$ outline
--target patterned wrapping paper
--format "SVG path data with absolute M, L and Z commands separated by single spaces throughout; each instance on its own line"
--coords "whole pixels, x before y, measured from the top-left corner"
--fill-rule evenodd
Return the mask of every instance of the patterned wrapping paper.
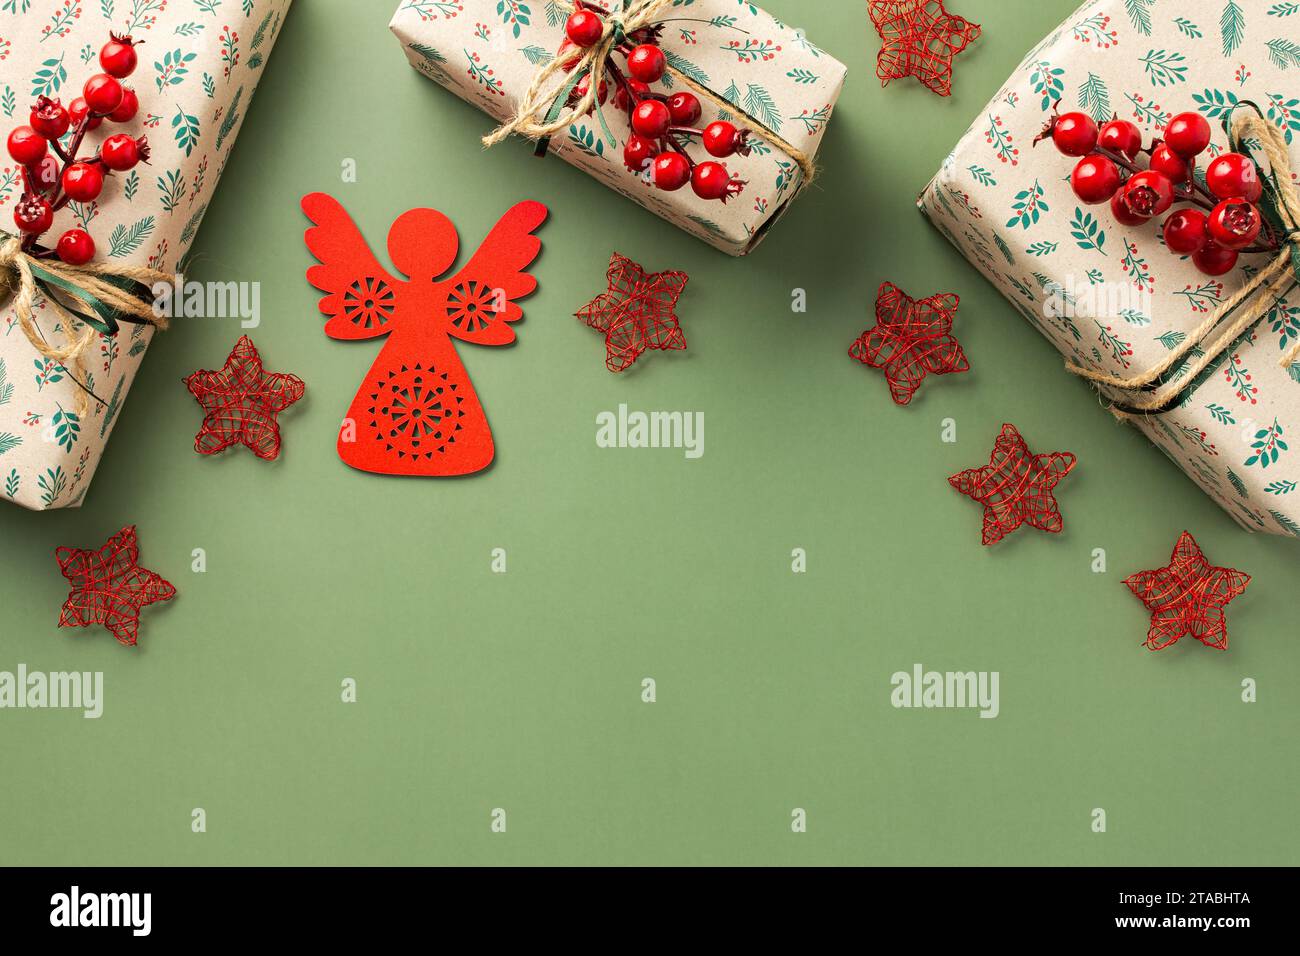
M 1148 143 L 1177 112 L 1197 110 L 1212 122 L 1214 154 L 1228 148 L 1222 121 L 1234 102 L 1253 100 L 1285 133 L 1296 169 L 1300 169 L 1300 7 L 1257 0 L 1092 0 L 1031 51 L 958 144 L 918 200 L 924 215 L 1070 360 L 1083 367 L 1129 377 L 1153 367 L 1245 283 L 1247 272 L 1268 263 L 1269 256 L 1242 256 L 1242 268 L 1217 280 L 1165 249 L 1156 224 L 1129 228 L 1116 223 L 1107 206 L 1083 206 L 1073 194 L 1067 179 L 1075 161 L 1058 153 L 1049 142 L 1030 149 L 1058 97 L 1063 111 L 1080 109 L 1103 121 L 1116 114 L 1139 125 Z M 1131 421 L 1247 530 L 1300 536 L 1300 366 L 1280 367 L 1280 354 L 1300 337 L 1300 289 L 1293 287 L 1254 327 L 1184 389 L 1172 409 Z M 1171 374 L 1187 377 L 1189 360 Z M 1100 389 L 1111 400 L 1120 393 Z
M 81 155 L 91 155 L 103 139 L 117 131 L 147 134 L 152 153 L 151 163 L 109 178 L 100 200 L 84 205 L 74 203 L 60 212 L 44 241 L 52 242 L 67 228 L 85 223 L 97 244 L 97 258 L 174 271 L 194 240 L 292 0 L 6 0 L 0 7 L 0 122 L 5 132 L 26 122 L 31 103 L 43 93 L 70 103 L 86 79 L 99 71 L 98 52 L 112 30 L 142 40 L 137 70 L 125 83 L 135 89 L 141 105 L 137 119 L 121 126 L 109 123 L 88 134 Z M 0 498 L 36 510 L 80 506 L 153 334 L 149 327 L 125 324 L 115 337 L 102 336 L 88 356 L 89 387 L 104 403 L 92 401 L 84 417 L 76 415 L 78 388 L 65 368 L 40 356 L 26 338 L 8 301 L 0 309 Z M 4 229 L 13 232 L 12 211 L 22 192 L 21 172 L 5 153 L 0 164 L 0 212 Z M 63 342 L 53 313 L 39 300 L 35 319 L 50 342 Z
M 734 105 L 727 111 L 705 101 L 701 125 L 741 112 L 811 157 L 815 155 L 844 82 L 846 67 L 804 38 L 799 29 L 781 23 L 753 3 L 730 0 L 677 0 L 666 17 L 662 46 L 671 66 Z M 454 0 L 450 2 L 403 0 L 390 25 L 413 67 L 500 122 L 508 119 L 539 66 L 551 58 L 563 40 L 567 9 L 552 0 Z M 627 171 L 621 153 L 629 131 L 627 117 L 613 106 L 613 90 L 603 113 L 614 142 L 596 117 L 585 117 L 551 140 L 551 152 L 665 219 L 732 256 L 747 255 L 788 207 L 803 179 L 799 165 L 776 146 L 752 136 L 753 154 L 726 159 L 728 169 L 748 182 L 742 195 L 726 203 L 698 199 L 689 186 L 675 192 L 659 191 L 646 175 Z M 655 90 L 673 90 L 671 71 Z M 697 144 L 690 149 L 699 159 L 709 158 Z M 513 148 L 505 142 L 494 149 Z

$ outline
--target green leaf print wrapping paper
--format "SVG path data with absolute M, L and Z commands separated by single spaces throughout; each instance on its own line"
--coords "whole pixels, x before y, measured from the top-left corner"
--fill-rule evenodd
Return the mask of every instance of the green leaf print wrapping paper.
M 140 105 L 136 120 L 120 125 L 106 122 L 87 136 L 80 155 L 92 157 L 103 139 L 118 132 L 148 136 L 151 161 L 109 178 L 99 200 L 61 209 L 42 241 L 49 246 L 67 229 L 83 225 L 96 240 L 96 260 L 174 271 L 193 242 L 292 0 L 6 0 L 0 6 L 0 121 L 5 132 L 28 121 L 28 113 L 38 94 L 59 98 L 65 106 L 81 94 L 81 84 L 101 70 L 97 56 L 111 31 L 141 40 L 138 68 L 124 83 L 136 91 Z M 154 332 L 149 326 L 123 325 L 115 336 L 99 335 L 85 355 L 92 398 L 84 415 L 77 414 L 80 390 L 68 368 L 42 356 L 31 346 L 7 297 L 0 302 L 0 498 L 38 511 L 80 505 Z M 13 210 L 23 191 L 21 171 L 6 154 L 0 161 L 0 228 L 13 233 Z M 64 341 L 56 315 L 38 295 L 34 318 L 43 336 L 58 346 Z
M 1229 147 L 1222 121 L 1239 101 L 1253 101 L 1284 134 L 1295 169 L 1300 169 L 1300 8 L 1258 0 L 1092 0 L 1034 48 L 957 145 L 918 200 L 923 213 L 1071 362 L 1086 369 L 1129 379 L 1158 366 L 1274 256 L 1243 255 L 1238 269 L 1222 278 L 1210 278 L 1163 246 L 1158 221 L 1131 228 L 1115 222 L 1108 205 L 1083 206 L 1067 181 L 1075 161 L 1058 153 L 1049 142 L 1030 149 L 1059 98 L 1061 111 L 1082 110 L 1101 122 L 1116 115 L 1137 124 L 1148 144 L 1178 112 L 1197 111 L 1210 120 L 1214 139 L 1199 165 Z M 1279 359 L 1300 338 L 1300 289 L 1293 284 L 1268 311 L 1197 376 L 1189 371 L 1203 352 L 1193 347 L 1165 377 L 1186 382 L 1173 401 L 1158 411 L 1127 417 L 1247 530 L 1300 536 L 1300 363 L 1283 368 Z M 1103 396 L 1121 404 L 1126 394 L 1102 385 Z
M 733 0 L 679 0 L 664 14 L 662 44 L 670 69 L 655 91 L 674 91 L 673 69 L 716 94 L 728 107 L 704 101 L 700 128 L 717 119 L 741 115 L 811 157 L 815 156 L 844 82 L 846 68 L 792 26 L 781 23 L 755 4 Z M 510 117 L 539 67 L 551 60 L 565 38 L 564 25 L 571 8 L 554 0 L 402 0 L 390 25 L 413 67 L 501 123 Z M 613 90 L 600 116 L 584 117 L 550 140 L 551 152 L 658 215 L 733 257 L 749 253 L 787 208 L 804 181 L 800 165 L 771 141 L 751 136 L 752 155 L 728 157 L 727 169 L 748 182 L 742 194 L 726 203 L 698 198 L 689 186 L 671 193 L 655 189 L 647 174 L 630 172 L 621 159 L 629 128 L 626 115 L 613 105 Z M 494 149 L 527 148 L 527 143 L 507 141 Z M 697 142 L 688 148 L 699 159 L 709 159 Z

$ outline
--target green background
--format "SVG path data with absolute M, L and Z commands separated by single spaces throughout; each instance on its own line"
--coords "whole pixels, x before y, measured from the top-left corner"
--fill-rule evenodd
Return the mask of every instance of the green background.
M 1075 0 L 953 0 L 954 10 L 984 24 L 984 36 L 957 61 L 951 100 L 903 80 L 881 90 L 864 0 L 765 2 L 850 66 L 850 76 L 819 157 L 825 173 L 749 259 L 730 260 L 556 161 L 538 162 L 521 142 L 480 151 L 488 119 L 411 70 L 386 26 L 396 1 L 299 0 L 289 15 L 198 243 L 189 278 L 261 281 L 263 324 L 251 332 L 269 367 L 302 375 L 308 398 L 284 416 L 285 453 L 272 465 L 241 451 L 209 459 L 190 450 L 201 412 L 179 382 L 192 369 L 219 367 L 240 331 L 235 320 L 191 320 L 155 340 L 83 509 L 43 514 L 0 508 L 0 669 L 103 670 L 106 713 L 96 722 L 69 711 L 0 711 L 4 785 L 0 861 L 27 864 L 443 863 L 1296 864 L 1297 727 L 1296 541 L 1248 536 L 1136 432 L 1116 425 L 1055 353 L 914 210 L 914 196 L 1025 52 L 1075 8 Z M 328 341 L 308 283 L 298 198 L 313 189 L 336 193 L 380 251 L 389 222 L 410 206 L 434 205 L 458 222 L 464 252 L 518 199 L 549 205 L 539 283 L 513 349 L 460 348 L 493 423 L 499 459 L 487 474 L 464 480 L 400 480 L 352 472 L 336 458 L 335 429 L 380 344 Z M 885 278 L 917 296 L 952 290 L 963 298 L 957 328 L 975 371 L 928 382 L 910 408 L 892 405 L 882 376 L 846 356 Z M 140 646 L 123 649 L 105 632 L 56 629 L 65 584 L 51 555 L 57 544 L 96 547 L 126 523 L 139 524 L 144 563 L 176 583 L 178 599 L 145 611 Z M 1186 527 L 1214 561 L 1253 573 L 1251 589 L 1230 607 L 1230 650 L 1210 651 L 1189 639 L 1159 654 L 1141 648 L 1148 617 L 1121 582 L 1133 570 L 1161 566 Z M 1081 464 L 1060 488 L 1065 534 L 1022 531 L 995 548 L 980 547 L 980 508 L 947 487 L 948 474 L 984 463 L 1002 422 L 1014 421 L 1035 450 L 1073 450 Z M 679 309 L 690 350 L 648 354 L 626 375 L 606 372 L 602 339 L 570 315 L 600 289 L 614 249 L 654 269 L 683 268 L 692 277 Z M 891 708 L 889 676 L 912 667 L 1001 672 L 1001 716 Z M 705 454 L 596 448 L 595 416 L 618 406 L 705 412 Z M 791 573 L 791 549 L 807 549 L 808 573 Z M 343 678 L 357 679 L 359 702 L 340 702 Z M 1244 677 L 1259 681 L 1258 703 L 1240 701 Z M 358 183 L 339 182 L 344 158 L 358 161 Z M 791 833 L 792 808 L 807 809 L 808 832 Z M 490 573 L 496 547 L 508 550 L 508 574 Z M 1090 831 L 1092 808 L 1107 810 L 1108 833 Z M 794 288 L 808 290 L 808 313 L 791 313 Z M 495 807 L 508 811 L 507 833 L 489 832 Z M 206 809 L 207 833 L 190 832 L 193 807 Z M 1108 573 L 1091 572 L 1093 548 L 1107 550 Z M 190 572 L 192 549 L 206 549 L 207 573 Z M 644 677 L 657 680 L 657 703 L 640 702 Z M 940 442 L 941 421 L 952 417 L 959 441 Z

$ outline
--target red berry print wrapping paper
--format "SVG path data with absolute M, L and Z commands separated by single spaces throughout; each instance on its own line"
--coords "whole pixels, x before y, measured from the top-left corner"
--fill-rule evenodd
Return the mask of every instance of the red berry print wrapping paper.
M 671 94 L 683 88 L 673 80 L 674 70 L 714 93 L 727 107 L 705 100 L 698 127 L 741 114 L 810 157 L 815 157 L 844 82 L 846 68 L 793 25 L 780 23 L 757 5 L 726 0 L 697 0 L 687 8 L 670 4 L 664 17 L 660 44 L 670 70 L 662 81 L 652 84 L 653 92 Z M 745 183 L 743 193 L 726 201 L 700 199 L 689 185 L 669 192 L 655 187 L 652 166 L 634 173 L 623 162 L 630 131 L 627 114 L 617 108 L 613 89 L 600 113 L 582 117 L 549 140 L 549 151 L 647 209 L 731 256 L 750 252 L 790 205 L 804 181 L 800 164 L 769 141 L 755 136 L 748 156 L 732 155 L 724 161 L 728 172 Z M 539 67 L 552 58 L 565 40 L 565 20 L 548 18 L 539 4 L 499 3 L 495 0 L 457 0 L 456 4 L 402 0 L 389 25 L 414 68 L 495 119 L 484 123 L 484 134 L 511 118 Z M 532 149 L 532 143 L 507 140 L 493 149 Z M 552 79 L 558 93 L 568 76 L 561 71 Z M 709 161 L 696 141 L 687 149 Z M 615 53 L 617 65 L 626 66 L 625 57 Z
M 1293 170 L 1300 169 L 1300 106 L 1295 67 L 1284 55 L 1296 42 L 1296 24 L 1270 12 L 1270 5 L 1233 0 L 1193 0 L 1162 12 L 1163 4 L 1101 0 L 1080 8 L 1030 52 L 965 134 L 919 197 L 920 210 L 1068 360 L 1091 374 L 1135 378 L 1182 352 L 1159 381 L 1184 384 L 1166 406 L 1125 416 L 1248 531 L 1300 536 L 1300 363 L 1283 368 L 1279 361 L 1300 339 L 1300 289 L 1293 285 L 1274 298 L 1265 313 L 1198 374 L 1189 374 L 1199 356 L 1188 338 L 1275 256 L 1242 254 L 1239 267 L 1219 277 L 1207 275 L 1189 258 L 1174 254 L 1160 240 L 1168 212 L 1136 226 L 1120 223 L 1108 203 L 1086 205 L 1068 181 L 1078 159 L 1061 154 L 1050 140 L 1032 147 L 1059 102 L 1060 113 L 1083 112 L 1102 125 L 1116 115 L 1136 126 L 1145 145 L 1186 131 L 1165 129 L 1178 114 L 1194 112 L 1208 119 L 1212 139 L 1197 165 L 1203 174 L 1215 158 L 1232 150 L 1222 122 L 1241 103 L 1252 100 L 1287 145 Z M 1121 405 L 1129 394 L 1102 383 L 1102 396 Z
M 49 0 L 17 5 L 0 19 L 0 34 L 9 53 L 0 63 L 0 107 L 12 96 L 13 110 L 0 112 L 4 133 L 27 122 L 38 95 L 58 99 L 66 107 L 83 94 L 82 84 L 102 69 L 98 58 L 83 63 L 82 49 L 100 50 L 114 33 L 139 40 L 137 68 L 123 82 L 138 98 L 138 113 L 130 123 L 107 122 L 88 134 L 80 155 L 91 156 L 113 134 L 147 135 L 151 162 L 111 175 L 98 199 L 62 208 L 42 241 L 55 242 L 65 231 L 81 227 L 94 237 L 95 261 L 173 271 L 192 244 L 219 182 L 292 0 L 226 1 L 201 18 L 192 3 L 141 0 L 113 5 L 83 0 Z M 23 334 L 7 295 L 0 303 L 0 500 L 40 511 L 80 505 L 154 333 L 148 325 L 122 325 L 116 335 L 99 334 L 88 352 L 89 387 L 95 396 L 84 415 L 76 412 L 80 388 L 64 366 L 37 353 Z M 14 209 L 24 194 L 21 170 L 7 152 L 0 157 L 0 230 L 15 233 Z M 53 312 L 38 299 L 35 323 L 50 340 L 59 344 Z M 202 31 L 177 28 L 201 21 Z

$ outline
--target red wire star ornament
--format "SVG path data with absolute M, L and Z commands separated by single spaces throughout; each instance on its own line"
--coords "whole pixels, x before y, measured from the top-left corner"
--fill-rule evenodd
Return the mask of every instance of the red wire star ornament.
M 936 294 L 918 301 L 913 299 L 892 283 L 886 282 L 880 286 L 876 303 L 877 326 L 863 332 L 849 349 L 849 355 L 870 367 L 884 370 L 893 401 L 899 405 L 908 405 L 927 374 L 942 375 L 969 371 L 970 365 L 961 345 L 951 333 L 959 302 L 957 294 Z
M 964 471 L 950 478 L 949 483 L 961 493 L 984 505 L 983 545 L 993 545 L 1025 523 L 1051 534 L 1063 531 L 1063 520 L 1053 490 L 1075 466 L 1077 459 L 1072 453 L 1033 454 L 1014 425 L 1004 423 L 987 466 Z
M 100 623 L 123 645 L 132 646 L 137 643 L 140 610 L 147 605 L 173 599 L 176 594 L 175 588 L 158 574 L 139 565 L 139 549 L 135 526 L 128 526 L 114 535 L 98 550 L 61 547 L 54 552 L 62 573 L 73 587 L 61 610 L 59 627 L 84 627 Z
M 277 417 L 279 413 L 303 398 L 306 386 L 296 375 L 265 372 L 258 352 L 250 338 L 241 335 L 222 369 L 214 371 L 198 370 L 183 381 L 205 411 L 205 418 L 195 440 L 195 451 L 204 455 L 215 454 L 240 442 L 261 459 L 272 460 L 279 455 L 281 440 Z
M 1169 565 L 1161 569 L 1138 572 L 1123 581 L 1152 613 L 1150 629 L 1144 643 L 1151 650 L 1161 650 L 1174 644 L 1184 636 L 1190 636 L 1211 648 L 1226 649 L 1228 640 L 1225 606 L 1244 592 L 1252 577 L 1236 569 L 1211 566 L 1191 534 L 1184 530 L 1174 547 Z
M 890 80 L 912 75 L 939 96 L 951 95 L 952 59 L 981 35 L 981 26 L 947 12 L 941 0 L 869 0 L 870 17 L 882 41 L 877 64 L 877 74 L 885 87 Z
M 684 350 L 688 345 L 674 310 L 689 278 L 686 273 L 677 271 L 648 273 L 638 264 L 614 252 L 607 271 L 608 289 L 575 314 L 590 327 L 605 334 L 607 351 L 606 367 L 615 373 L 627 370 L 646 350 Z

